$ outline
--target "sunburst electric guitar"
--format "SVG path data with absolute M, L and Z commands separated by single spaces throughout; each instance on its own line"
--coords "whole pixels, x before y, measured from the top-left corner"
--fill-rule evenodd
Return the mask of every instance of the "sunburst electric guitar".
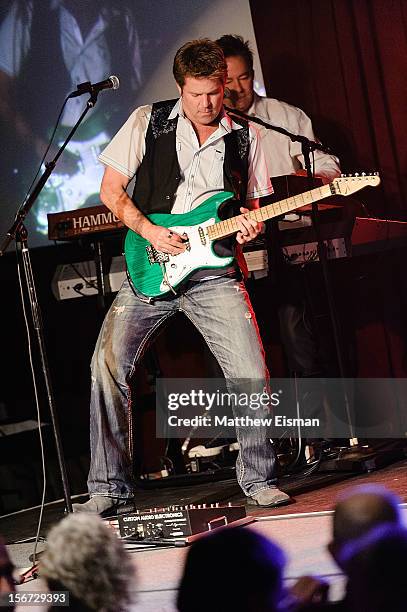
M 227 200 L 232 198 L 233 194 L 229 192 L 222 192 L 211 197 L 195 209 L 185 214 L 152 214 L 147 217 L 153 223 L 167 228 L 185 237 L 186 250 L 182 253 L 174 256 L 158 251 L 146 240 L 131 230 L 127 233 L 125 241 L 125 256 L 128 272 L 136 289 L 147 297 L 159 297 L 176 290 L 179 285 L 198 269 L 227 267 L 233 261 L 233 257 L 220 257 L 214 252 L 213 245 L 218 240 L 235 234 L 238 230 L 236 217 L 220 220 L 218 213 L 220 206 Z M 348 196 L 367 186 L 377 186 L 380 182 L 379 175 L 362 175 L 335 178 L 331 183 L 263 207 L 251 211 L 246 215 L 259 222 L 266 221 L 332 195 Z

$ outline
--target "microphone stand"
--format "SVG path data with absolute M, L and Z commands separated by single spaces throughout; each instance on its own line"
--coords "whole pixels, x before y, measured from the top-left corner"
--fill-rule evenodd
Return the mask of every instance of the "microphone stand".
M 325 291 L 327 297 L 330 317 L 334 338 L 337 360 L 341 383 L 341 387 L 349 430 L 349 439 L 350 447 L 354 447 L 358 445 L 358 440 L 356 437 L 351 415 L 350 403 L 345 383 L 345 369 L 341 343 L 340 338 L 340 330 L 332 289 L 332 285 L 327 258 L 327 249 L 324 241 L 322 238 L 320 228 L 317 202 L 312 202 L 312 207 L 311 218 L 317 241 L 317 250 L 322 269 Z M 248 115 L 240 111 L 225 106 L 225 109 L 228 114 L 233 114 L 246 120 L 260 125 L 266 128 L 282 134 L 290 138 L 292 142 L 297 142 L 301 143 L 301 148 L 307 173 L 309 189 L 313 189 L 313 174 L 311 166 L 310 156 L 313 151 L 318 150 L 328 154 L 331 153 L 329 147 L 325 146 L 320 143 L 313 141 L 302 135 L 294 134 L 283 128 L 270 124 L 255 116 Z
M 39 348 L 42 371 L 46 387 L 48 403 L 51 417 L 64 495 L 66 512 L 72 513 L 72 507 L 70 490 L 64 457 L 59 425 L 52 386 L 46 349 L 41 313 L 36 290 L 28 245 L 28 233 L 24 224 L 24 220 L 35 202 L 56 166 L 58 160 L 69 142 L 90 109 L 96 104 L 98 92 L 93 89 L 84 110 L 78 120 L 69 133 L 66 139 L 59 149 L 54 159 L 45 164 L 46 168 L 34 186 L 31 192 L 18 210 L 13 223 L 0 247 L 0 257 L 4 254 L 10 244 L 14 239 L 21 252 L 26 286 L 28 290 L 28 298 L 31 309 L 32 321 L 35 331 Z M 35 379 L 35 368 L 33 375 Z

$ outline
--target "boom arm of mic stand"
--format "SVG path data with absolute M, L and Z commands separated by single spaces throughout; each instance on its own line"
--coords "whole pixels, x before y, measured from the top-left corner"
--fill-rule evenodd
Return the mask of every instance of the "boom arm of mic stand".
M 267 129 L 280 133 L 290 138 L 294 142 L 298 142 L 307 146 L 308 146 L 310 151 L 319 150 L 330 155 L 331 151 L 330 148 L 320 143 L 313 141 L 302 135 L 292 133 L 281 127 L 273 125 L 255 116 L 248 115 L 241 111 L 225 106 L 224 107 L 228 115 L 233 115 L 244 119 L 253 123 L 259 124 Z
M 87 113 L 96 104 L 98 92 L 92 92 L 84 110 L 76 123 L 72 128 L 64 142 L 59 149 L 54 159 L 46 163 L 46 168 L 40 177 L 32 190 L 17 212 L 15 218 L 14 223 L 8 231 L 0 247 L 0 256 L 4 255 L 9 245 L 15 238 L 23 224 L 26 217 L 40 194 L 42 190 L 56 166 L 58 160 L 62 153 L 82 122 Z

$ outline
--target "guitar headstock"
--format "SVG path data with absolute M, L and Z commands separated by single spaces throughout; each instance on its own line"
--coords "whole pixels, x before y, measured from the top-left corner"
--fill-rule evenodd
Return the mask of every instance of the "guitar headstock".
M 380 178 L 378 173 L 367 174 L 365 173 L 354 173 L 356 174 L 345 176 L 347 175 L 341 175 L 341 177 L 334 179 L 330 184 L 331 190 L 333 194 L 347 196 L 360 190 L 367 186 L 370 186 L 374 187 L 380 185 Z

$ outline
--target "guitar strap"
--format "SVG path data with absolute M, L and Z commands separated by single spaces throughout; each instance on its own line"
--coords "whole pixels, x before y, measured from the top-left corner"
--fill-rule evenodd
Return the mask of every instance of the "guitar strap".
M 249 139 L 249 131 L 247 122 L 241 119 L 241 122 L 234 121 L 243 127 L 238 130 L 232 130 L 225 138 L 224 184 L 225 190 L 233 192 L 236 200 L 238 201 L 240 206 L 246 206 L 246 201 L 248 178 L 248 157 L 250 144 Z

